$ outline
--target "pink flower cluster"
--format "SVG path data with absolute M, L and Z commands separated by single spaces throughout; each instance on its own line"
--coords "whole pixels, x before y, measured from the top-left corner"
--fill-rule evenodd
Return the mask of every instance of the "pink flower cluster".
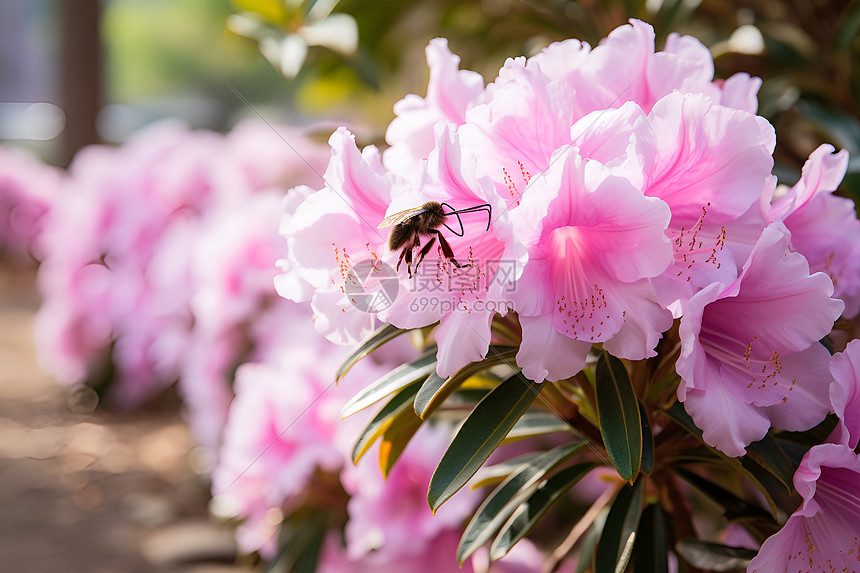
M 279 255 L 277 211 L 286 186 L 318 176 L 263 122 L 242 123 L 227 136 L 166 123 L 147 128 L 121 147 L 94 146 L 82 150 L 73 161 L 42 235 L 46 254 L 37 278 L 44 301 L 35 323 L 41 363 L 62 382 L 75 383 L 111 378 L 107 399 L 122 407 L 135 406 L 179 378 L 190 407 L 212 418 L 191 416 L 200 441 L 216 440 L 227 408 L 231 370 L 266 341 L 255 338 L 250 326 L 270 308 L 285 303 L 272 292 L 273 262 Z M 293 131 L 288 137 L 302 142 L 306 160 L 319 166 L 324 151 Z
M 321 190 L 298 189 L 304 200 L 288 206 L 281 228 L 288 246 L 276 284 L 282 297 L 312 303 L 317 330 L 336 343 L 355 343 L 384 321 L 405 329 L 437 324 L 438 374 L 445 377 L 488 354 L 493 318 L 515 309 L 523 335 L 516 361 L 526 377 L 536 381 L 564 379 L 581 371 L 595 342 L 617 357 L 634 360 L 652 357 L 661 335 L 680 319 L 679 395 L 709 444 L 737 457 L 772 426 L 801 431 L 818 424 L 830 410 L 828 352 L 819 342 L 840 315 L 855 316 L 860 295 L 860 226 L 850 201 L 832 194 L 845 172 L 848 156 L 825 145 L 812 154 L 794 188 L 778 188 L 772 172 L 775 135 L 771 124 L 755 114 L 759 80 L 742 74 L 716 81 L 710 51 L 695 38 L 670 34 L 663 51 L 655 51 L 654 32 L 650 25 L 632 19 L 594 48 L 573 39 L 552 45 L 533 57 L 510 59 L 486 88 L 478 74 L 458 69 L 459 60 L 439 38 L 426 47 L 430 78 L 426 97 L 411 95 L 398 103 L 386 137 L 391 147 L 382 155 L 373 145 L 359 151 L 353 135 L 342 127 L 330 137 L 332 153 Z M 445 208 L 444 224 L 395 249 L 390 248 L 386 218 L 432 201 Z M 399 261 L 404 247 L 423 262 L 405 266 Z M 365 294 L 388 295 L 368 309 Z
M 63 176 L 60 170 L 46 165 L 25 151 L 10 147 L 0 147 L 0 250 L 19 256 L 29 253 L 41 260 L 45 250 L 41 244 L 41 234 L 45 224 L 46 217 L 57 197 Z

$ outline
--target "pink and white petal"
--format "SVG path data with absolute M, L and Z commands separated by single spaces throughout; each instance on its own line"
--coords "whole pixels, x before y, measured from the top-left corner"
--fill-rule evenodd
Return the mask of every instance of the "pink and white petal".
M 346 295 L 337 288 L 326 290 L 316 290 L 311 303 L 311 307 L 314 312 L 314 326 L 317 331 L 333 343 L 344 345 L 354 345 L 358 343 L 380 326 L 380 322 L 374 313 L 362 312 L 350 303 Z
M 604 348 L 615 356 L 632 360 L 639 360 L 656 355 L 655 348 L 663 333 L 671 327 L 673 320 L 672 313 L 658 302 L 651 281 L 643 279 L 634 283 L 618 286 L 613 294 L 625 309 L 624 321 L 618 332 L 609 340 L 604 343 Z
M 828 370 L 830 355 L 826 348 L 816 341 L 806 350 L 785 355 L 780 357 L 782 368 L 780 375 L 787 383 L 785 402 L 767 407 L 765 411 L 774 427 L 790 431 L 803 431 L 811 428 L 821 422 L 832 409 L 826 390 L 831 387 L 831 377 Z
M 434 331 L 438 347 L 437 356 L 438 360 L 437 374 L 442 377 L 450 377 L 465 365 L 482 360 L 487 354 L 491 337 L 491 324 L 495 311 L 469 311 L 455 310 L 442 316 L 439 327 Z
M 692 227 L 706 205 L 712 221 L 723 222 L 734 219 L 746 212 L 761 196 L 763 186 L 773 167 L 772 150 L 773 130 L 751 114 L 713 104 L 711 99 L 701 95 L 673 93 L 656 102 L 647 122 L 639 124 L 634 135 L 631 160 L 639 161 L 646 176 L 643 191 L 646 195 L 662 198 L 672 209 L 674 227 Z
M 728 456 L 737 457 L 745 454 L 747 445 L 764 437 L 770 426 L 770 422 L 760 409 L 741 400 L 725 385 L 717 380 L 713 383 L 707 383 L 704 387 L 688 388 L 686 392 L 685 407 L 697 426 L 703 430 L 703 438 L 706 443 L 720 450 Z
M 766 228 L 735 285 L 740 285 L 740 293 L 732 298 L 724 298 L 716 304 L 720 310 L 709 313 L 708 322 L 717 330 L 733 333 L 738 339 L 750 341 L 757 337 L 780 353 L 803 350 L 830 332 L 834 320 L 840 315 L 844 305 L 841 301 L 831 298 L 832 284 L 828 276 L 818 273 L 810 275 L 806 259 L 798 253 L 789 252 L 787 231 L 781 224 L 775 223 Z
M 551 315 L 544 315 L 529 317 L 520 315 L 519 319 L 522 329 L 522 341 L 516 357 L 517 364 L 525 377 L 536 382 L 561 380 L 574 375 L 583 369 L 592 343 L 572 339 L 558 332 L 553 325 Z
M 830 399 L 834 411 L 839 418 L 843 430 L 842 435 L 843 443 L 854 449 L 860 440 L 860 340 L 854 340 L 849 343 L 844 351 L 836 354 L 831 359 L 830 370 L 835 380 L 830 389 Z
M 577 147 L 580 155 L 585 158 L 596 160 L 604 164 L 608 164 L 614 160 L 624 158 L 637 121 L 644 121 L 646 117 L 641 108 L 635 102 L 626 102 L 620 108 L 595 111 L 578 120 L 570 129 L 573 145 Z
M 732 75 L 723 82 L 721 86 L 721 93 L 718 100 L 721 105 L 741 110 L 753 114 L 757 114 L 758 104 L 757 94 L 762 84 L 762 80 L 756 77 L 752 77 L 746 73 L 741 72 Z

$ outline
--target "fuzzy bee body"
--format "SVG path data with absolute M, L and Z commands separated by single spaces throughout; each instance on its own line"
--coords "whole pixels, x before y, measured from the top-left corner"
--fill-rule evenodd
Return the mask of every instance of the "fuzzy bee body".
M 420 250 L 414 268 L 416 269 L 438 239 L 443 256 L 458 268 L 463 266 L 454 257 L 452 248 L 439 229 L 442 225 L 458 236 L 463 236 L 463 226 L 459 214 L 483 210 L 488 212 L 488 230 L 490 225 L 491 209 L 489 203 L 457 211 L 446 203 L 431 201 L 416 208 L 404 210 L 386 217 L 377 228 L 393 226 L 388 241 L 388 246 L 391 251 L 401 250 L 396 269 L 398 270 L 402 262 L 406 261 L 408 275 L 412 276 L 412 262 L 414 250 L 420 248 L 423 237 L 431 238 Z M 446 224 L 447 217 L 456 214 L 460 229 L 459 233 Z M 449 208 L 451 212 L 445 213 L 445 207 Z

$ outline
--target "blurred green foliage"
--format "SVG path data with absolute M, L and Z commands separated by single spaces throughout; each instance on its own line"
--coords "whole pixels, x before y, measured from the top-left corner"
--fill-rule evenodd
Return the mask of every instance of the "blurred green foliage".
M 478 71 L 490 82 L 507 57 L 533 54 L 551 42 L 575 37 L 595 45 L 612 30 L 634 16 L 654 24 L 659 50 L 669 33 L 693 34 L 714 52 L 717 76 L 724 78 L 741 71 L 763 78 L 759 112 L 772 122 L 777 130 L 776 171 L 782 181 L 793 184 L 807 155 L 822 142 L 828 142 L 860 159 L 860 0 L 461 0 L 341 0 L 333 9 L 355 17 L 359 32 L 359 50 L 351 56 L 313 45 L 299 74 L 291 81 L 281 77 L 256 50 L 255 42 L 228 31 L 225 24 L 230 14 L 250 10 L 286 35 L 295 31 L 316 0 L 112 0 L 105 7 L 104 32 L 109 51 L 110 93 L 112 100 L 132 101 L 178 93 L 221 100 L 233 112 L 244 106 L 223 80 L 231 82 L 249 101 L 262 103 L 284 112 L 327 118 L 361 126 L 362 143 L 383 143 L 384 128 L 393 116 L 391 105 L 407 93 L 425 94 L 427 73 L 423 49 L 432 37 L 446 36 L 453 52 L 462 57 L 462 67 Z M 844 186 L 856 199 L 860 198 L 860 161 L 852 159 Z

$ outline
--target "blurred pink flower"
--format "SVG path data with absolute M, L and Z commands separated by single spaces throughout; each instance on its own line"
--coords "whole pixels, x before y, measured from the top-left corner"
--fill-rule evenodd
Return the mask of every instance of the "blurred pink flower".
M 857 571 L 860 564 L 860 507 L 860 457 L 850 448 L 844 445 L 827 443 L 815 446 L 808 451 L 794 476 L 794 487 L 803 499 L 802 506 L 791 515 L 781 530 L 764 542 L 757 556 L 752 560 L 747 569 L 749 573 L 824 571 Z
M 10 147 L 0 147 L 0 250 L 8 251 L 17 255 L 24 255 L 28 252 L 40 260 L 45 254 L 40 235 L 46 222 L 46 216 L 56 200 L 63 177 L 61 171 L 42 162 L 25 151 Z
M 747 445 L 763 437 L 771 425 L 793 431 L 805 430 L 820 422 L 830 409 L 826 394 L 829 383 L 829 353 L 818 341 L 828 333 L 843 307 L 842 302 L 831 298 L 832 285 L 824 274 L 810 274 L 806 259 L 788 249 L 789 233 L 781 224 L 773 224 L 765 229 L 738 279 L 728 286 L 716 283 L 704 288 L 689 301 L 680 325 L 682 351 L 675 367 L 682 379 L 677 395 L 703 432 L 705 441 L 731 456 L 743 455 Z

